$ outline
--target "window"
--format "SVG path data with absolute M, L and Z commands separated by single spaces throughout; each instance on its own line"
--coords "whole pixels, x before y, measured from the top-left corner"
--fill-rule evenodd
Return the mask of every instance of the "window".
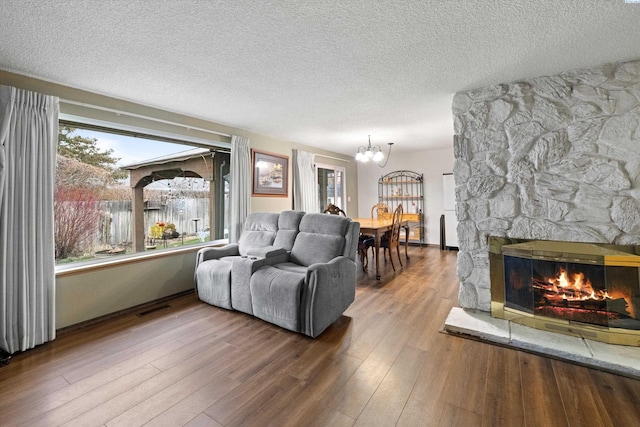
M 346 211 L 346 203 L 344 179 L 345 175 L 345 168 L 331 165 L 316 164 L 317 170 L 318 196 L 318 206 L 321 213 L 328 204 L 333 204 Z
M 143 136 L 116 130 L 85 128 L 75 123 L 61 122 L 59 129 L 55 200 L 55 225 L 56 263 L 63 263 L 100 258 L 111 258 L 121 254 L 175 247 L 217 239 L 226 238 L 228 194 L 229 154 L 221 150 L 210 148 L 197 148 L 175 140 L 171 142 L 147 135 Z

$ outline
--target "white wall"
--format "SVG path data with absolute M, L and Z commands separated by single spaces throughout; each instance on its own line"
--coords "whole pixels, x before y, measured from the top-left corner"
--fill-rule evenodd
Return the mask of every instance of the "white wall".
M 443 183 L 442 174 L 453 172 L 454 159 L 453 142 L 451 148 L 431 150 L 404 152 L 392 152 L 387 165 L 383 168 L 371 163 L 364 164 L 358 163 L 358 217 L 370 217 L 371 206 L 378 202 L 378 179 L 383 175 L 398 170 L 408 170 L 424 174 L 425 208 L 425 224 L 426 234 L 425 243 L 439 245 L 440 241 L 440 216 L 444 213 L 443 198 Z

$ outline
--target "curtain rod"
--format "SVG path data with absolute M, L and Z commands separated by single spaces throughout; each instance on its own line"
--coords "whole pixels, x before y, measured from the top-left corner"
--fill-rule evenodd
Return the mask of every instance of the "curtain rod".
M 119 115 L 124 115 L 132 117 L 156 122 L 184 128 L 213 134 L 226 137 L 230 137 L 232 135 L 203 128 L 186 125 L 182 123 L 174 122 L 162 119 L 142 115 L 138 114 L 95 105 L 60 98 L 60 102 L 83 107 L 93 109 L 109 112 Z
M 320 154 L 314 153 L 313 152 L 314 156 L 318 156 L 323 157 L 329 159 L 341 161 L 349 163 L 352 161 L 350 160 L 344 159 L 336 157 Z

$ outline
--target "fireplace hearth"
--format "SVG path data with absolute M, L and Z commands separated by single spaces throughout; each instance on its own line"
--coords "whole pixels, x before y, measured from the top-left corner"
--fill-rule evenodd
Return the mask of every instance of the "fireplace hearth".
M 547 241 L 519 241 L 515 243 L 505 238 L 490 238 L 490 257 L 492 304 L 492 316 L 540 329 L 558 332 L 610 343 L 640 346 L 640 255 L 634 253 L 637 248 L 583 243 Z

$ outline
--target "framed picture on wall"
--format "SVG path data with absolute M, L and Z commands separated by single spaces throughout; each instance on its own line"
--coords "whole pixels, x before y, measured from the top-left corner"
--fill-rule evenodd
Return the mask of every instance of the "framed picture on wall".
M 252 176 L 252 196 L 277 197 L 288 197 L 288 156 L 265 152 L 257 150 L 251 150 L 252 156 L 252 165 L 253 169 Z

